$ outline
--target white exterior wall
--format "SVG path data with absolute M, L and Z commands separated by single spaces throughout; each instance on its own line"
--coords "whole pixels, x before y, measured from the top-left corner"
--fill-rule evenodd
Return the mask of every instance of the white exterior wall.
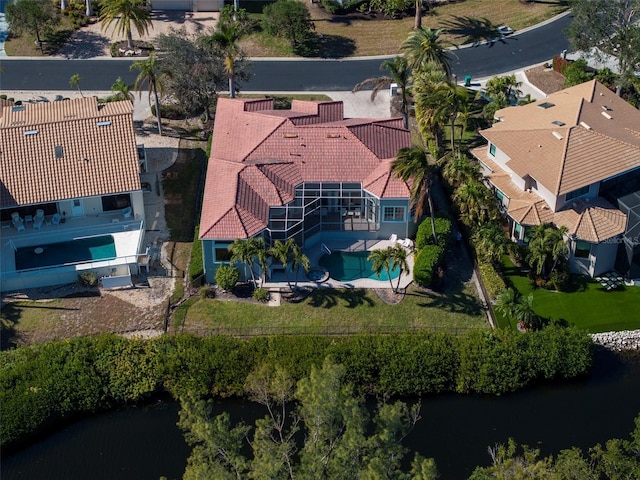
M 550 191 L 537 181 L 537 187 L 531 189 L 541 197 L 554 212 L 557 211 L 556 204 L 557 206 L 557 197 Z
M 575 198 L 568 201 L 566 199 L 566 194 L 561 195 L 557 197 L 557 211 L 563 207 L 568 203 L 576 199 L 591 198 L 596 198 L 599 194 L 599 190 L 600 182 L 589 185 L 589 191 L 583 195 Z

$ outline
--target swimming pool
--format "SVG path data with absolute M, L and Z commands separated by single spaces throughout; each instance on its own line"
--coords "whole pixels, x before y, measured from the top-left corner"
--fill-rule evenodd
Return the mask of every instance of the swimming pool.
M 341 251 L 333 251 L 332 253 L 321 256 L 318 263 L 323 267 L 329 271 L 331 278 L 340 281 L 351 281 L 363 278 L 368 278 L 378 280 L 389 280 L 389 277 L 385 269 L 379 277 L 373 272 L 372 267 L 373 263 L 367 259 L 370 253 L 369 251 L 359 251 L 355 252 Z M 391 279 L 397 278 L 399 274 L 399 268 L 391 270 Z
M 111 259 L 116 257 L 116 251 L 113 236 L 109 235 L 82 238 L 65 242 L 43 245 L 37 245 L 18 248 L 15 254 L 16 266 L 16 270 L 20 270 L 45 267 L 64 264 Z

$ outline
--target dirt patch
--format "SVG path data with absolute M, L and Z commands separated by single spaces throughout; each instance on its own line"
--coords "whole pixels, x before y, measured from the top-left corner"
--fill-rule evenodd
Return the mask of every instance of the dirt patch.
M 401 302 L 405 297 L 406 289 L 399 289 L 396 294 L 392 289 L 386 288 L 384 289 L 372 289 L 376 294 L 380 300 L 388 304 L 397 304 Z
M 564 83 L 565 79 L 563 75 L 550 68 L 545 68 L 545 66 L 539 66 L 525 71 L 525 74 L 529 82 L 548 95 L 564 89 Z

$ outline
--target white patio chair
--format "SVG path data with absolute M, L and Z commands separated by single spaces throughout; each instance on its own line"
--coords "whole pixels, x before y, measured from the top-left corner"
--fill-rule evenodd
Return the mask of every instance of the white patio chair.
M 52 217 L 51 219 L 51 223 L 54 225 L 58 225 L 59 224 L 61 220 L 61 216 L 59 213 L 55 213 Z
M 398 237 L 397 234 L 393 233 L 389 238 L 389 241 L 393 242 L 391 243 L 396 243 L 398 241 Z
M 33 219 L 33 228 L 36 229 L 40 229 L 44 221 L 45 216 L 44 214 L 44 210 L 40 209 L 38 209 L 37 211 L 36 209 L 36 214 Z

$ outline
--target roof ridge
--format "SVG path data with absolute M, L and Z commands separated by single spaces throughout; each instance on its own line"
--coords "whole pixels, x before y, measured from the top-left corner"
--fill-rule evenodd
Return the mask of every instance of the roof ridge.
M 567 130 L 567 135 L 565 135 L 563 139 L 564 143 L 562 151 L 561 164 L 560 170 L 557 181 L 555 186 L 555 190 L 553 193 L 557 196 L 560 190 L 561 185 L 564 177 L 564 173 L 567 159 L 567 154 L 569 142 L 571 135 L 573 127 L 569 127 Z

